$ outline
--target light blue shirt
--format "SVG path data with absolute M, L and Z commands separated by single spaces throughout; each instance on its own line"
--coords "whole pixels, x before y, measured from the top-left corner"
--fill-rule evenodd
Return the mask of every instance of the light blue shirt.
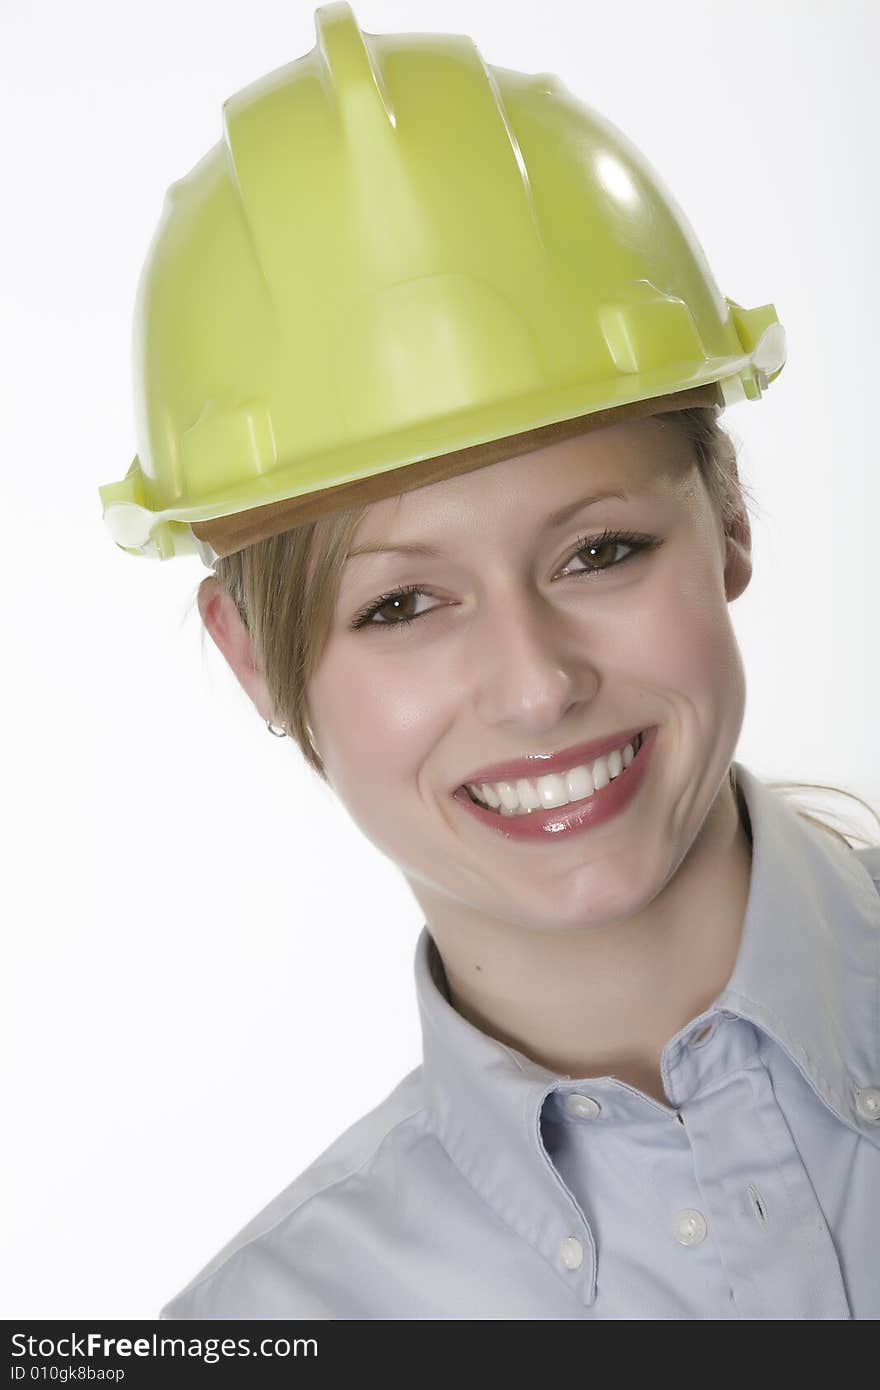
M 736 774 L 750 814 L 753 842 L 750 890 L 738 957 L 728 985 L 707 1010 L 684 1025 L 663 1048 L 661 1070 L 669 1107 L 611 1076 L 562 1077 L 480 1031 L 450 1006 L 440 956 L 425 926 L 415 949 L 415 979 L 423 1036 L 423 1060 L 380 1104 L 345 1131 L 161 1310 L 161 1319 L 878 1319 L 880 1307 L 880 848 L 853 850 L 800 818 L 784 799 L 736 762 Z

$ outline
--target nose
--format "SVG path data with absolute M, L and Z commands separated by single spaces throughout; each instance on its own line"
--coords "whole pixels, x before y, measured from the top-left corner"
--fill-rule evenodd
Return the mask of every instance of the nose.
M 558 730 L 572 706 L 593 698 L 598 684 L 597 673 L 582 648 L 583 634 L 576 638 L 565 615 L 540 595 L 510 588 L 487 604 L 476 637 L 477 652 L 472 666 L 477 714 L 485 725 L 514 725 L 537 736 Z

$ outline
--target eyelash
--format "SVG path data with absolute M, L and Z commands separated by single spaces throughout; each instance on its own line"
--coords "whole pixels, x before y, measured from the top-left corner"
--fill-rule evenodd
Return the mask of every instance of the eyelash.
M 575 577 L 580 576 L 596 579 L 608 570 L 616 568 L 640 553 L 654 548 L 663 543 L 659 538 L 619 530 L 607 529 L 599 535 L 580 537 L 569 559 L 578 558 L 583 550 L 598 549 L 612 542 L 625 544 L 632 548 L 629 554 L 607 566 L 575 571 Z M 417 584 L 411 584 L 388 592 L 357 613 L 351 624 L 352 629 L 356 630 L 368 627 L 392 629 L 405 628 L 434 610 L 389 622 L 372 622 L 374 615 L 391 600 L 413 594 L 425 593 L 424 587 Z

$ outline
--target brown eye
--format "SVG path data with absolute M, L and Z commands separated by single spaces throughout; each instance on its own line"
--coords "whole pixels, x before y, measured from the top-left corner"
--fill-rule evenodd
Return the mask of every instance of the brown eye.
M 596 577 L 625 563 L 640 553 L 654 548 L 663 543 L 659 538 L 615 530 L 608 530 L 594 537 L 582 536 L 572 558 L 581 562 L 586 567 L 569 571 L 575 576 Z M 619 548 L 625 552 L 621 557 L 617 553 Z
M 373 616 L 377 613 L 388 619 L 390 625 L 395 625 L 401 622 L 411 621 L 416 615 L 416 592 L 409 592 L 395 595 L 385 600 L 373 610 Z
M 603 557 L 610 563 L 614 562 L 615 553 L 620 542 L 613 540 L 608 540 L 603 542 L 587 544 L 578 551 L 578 555 L 585 558 L 593 565 L 598 568 L 604 568 L 602 561 Z
M 414 607 L 417 599 L 427 597 L 425 590 L 417 585 L 409 585 L 381 596 L 374 602 L 356 616 L 352 624 L 353 629 L 372 628 L 403 628 L 423 615 Z

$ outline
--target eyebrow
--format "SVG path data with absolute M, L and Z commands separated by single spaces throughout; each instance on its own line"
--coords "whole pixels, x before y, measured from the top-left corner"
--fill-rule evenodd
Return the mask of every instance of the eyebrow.
M 627 500 L 627 494 L 621 491 L 606 491 L 587 496 L 567 505 L 549 517 L 545 523 L 545 529 L 554 530 L 566 523 L 573 515 L 588 507 L 608 498 Z M 443 553 L 428 544 L 399 542 L 395 544 L 365 544 L 349 551 L 346 560 L 360 555 L 387 552 L 411 555 L 423 555 L 435 557 Z

